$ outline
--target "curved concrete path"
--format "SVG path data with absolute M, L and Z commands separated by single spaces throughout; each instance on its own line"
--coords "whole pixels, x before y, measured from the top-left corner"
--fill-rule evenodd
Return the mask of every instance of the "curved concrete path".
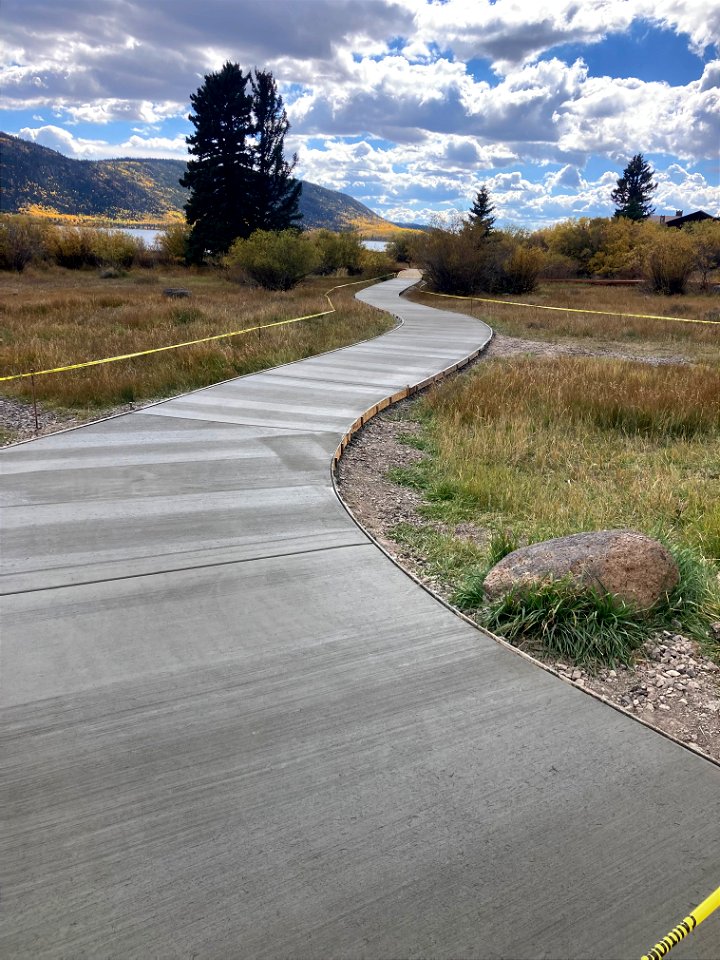
M 391 564 L 353 524 L 333 495 L 328 466 L 341 432 L 364 410 L 388 393 L 462 359 L 489 335 L 478 321 L 396 300 L 407 281 L 398 280 L 362 293 L 362 299 L 403 314 L 405 325 L 378 340 L 211 388 L 123 417 L 3 451 L 2 800 L 0 956 L 11 958 L 143 958 L 636 957 L 718 883 L 720 774 L 716 767 L 527 663 L 454 616 Z M 711 918 L 673 956 L 717 957 L 720 925 Z

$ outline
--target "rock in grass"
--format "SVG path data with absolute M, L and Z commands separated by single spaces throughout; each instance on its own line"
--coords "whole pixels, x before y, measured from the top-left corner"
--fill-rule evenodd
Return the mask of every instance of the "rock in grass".
M 575 534 L 538 543 L 513 551 L 491 569 L 484 580 L 484 592 L 490 600 L 552 580 L 567 579 L 594 589 L 600 593 L 613 595 L 635 609 L 648 610 L 676 586 L 679 580 L 678 567 L 669 551 L 660 542 L 637 531 L 622 529 Z
M 183 288 L 167 288 L 163 290 L 163 295 L 168 298 L 178 299 L 181 298 L 189 298 L 191 295 L 191 291 Z

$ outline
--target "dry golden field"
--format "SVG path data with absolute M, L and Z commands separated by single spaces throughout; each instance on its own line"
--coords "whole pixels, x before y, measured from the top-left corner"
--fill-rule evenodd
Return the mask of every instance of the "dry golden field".
M 0 273 L 0 370 L 3 375 L 50 368 L 164 346 L 328 310 L 325 291 L 347 280 L 312 277 L 290 292 L 271 292 L 233 282 L 223 271 L 196 271 L 180 268 L 133 269 L 125 275 L 102 279 L 98 272 L 29 267 L 22 273 Z M 34 378 L 38 400 L 48 406 L 77 410 L 101 410 L 122 403 L 162 397 L 332 349 L 377 335 L 393 326 L 393 320 L 353 299 L 360 284 L 337 290 L 332 296 L 337 312 L 329 316 L 231 338 L 71 372 Z M 0 396 L 29 398 L 32 392 L 29 380 L 0 383 Z M 162 292 L 169 287 L 189 289 L 191 296 L 183 299 L 170 299 Z

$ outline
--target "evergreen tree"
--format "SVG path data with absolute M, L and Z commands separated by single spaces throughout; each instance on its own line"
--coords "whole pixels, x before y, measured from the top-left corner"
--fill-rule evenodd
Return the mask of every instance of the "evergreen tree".
M 253 168 L 256 175 L 256 183 L 253 194 L 255 228 L 266 230 L 283 230 L 296 225 L 301 218 L 298 207 L 302 184 L 292 179 L 292 172 L 297 162 L 296 154 L 288 164 L 283 155 L 284 140 L 289 124 L 282 97 L 278 94 L 272 73 L 257 70 L 252 80 L 253 100 L 253 111 L 256 127 L 256 136 L 253 148 Z
M 651 203 L 652 194 L 657 190 L 658 183 L 653 181 L 654 172 L 641 154 L 637 154 L 633 157 L 624 170 L 622 175 L 617 181 L 617 187 L 611 192 L 611 198 L 616 207 L 614 217 L 623 217 L 638 221 L 648 218 L 652 213 L 654 209 Z
M 252 114 L 252 96 L 248 91 L 249 75 L 244 74 L 238 65 L 227 62 L 219 72 L 206 75 L 203 84 L 190 98 L 194 112 L 189 118 L 196 131 L 186 139 L 192 157 L 180 184 L 190 189 L 190 198 L 185 206 L 187 221 L 192 227 L 188 244 L 188 259 L 193 262 L 201 262 L 206 251 L 213 255 L 226 252 L 236 237 L 249 235 L 253 215 L 250 202 L 252 181 L 252 144 L 248 141 L 254 130 Z
M 469 220 L 472 227 L 480 227 L 484 228 L 485 235 L 489 234 L 492 230 L 496 219 L 494 215 L 495 208 L 491 200 L 485 184 L 483 184 L 479 190 L 469 213 Z
M 192 158 L 180 183 L 190 189 L 190 198 L 185 206 L 187 221 L 192 227 L 188 243 L 188 260 L 200 263 L 207 252 L 213 255 L 225 253 L 237 237 L 246 238 L 256 230 L 282 230 L 292 226 L 301 218 L 298 209 L 301 183 L 291 179 L 296 157 L 289 164 L 283 157 L 284 138 L 290 125 L 271 73 L 262 71 L 245 74 L 237 64 L 227 62 L 219 72 L 206 75 L 203 84 L 190 98 L 194 113 L 189 116 L 196 130 L 187 140 Z

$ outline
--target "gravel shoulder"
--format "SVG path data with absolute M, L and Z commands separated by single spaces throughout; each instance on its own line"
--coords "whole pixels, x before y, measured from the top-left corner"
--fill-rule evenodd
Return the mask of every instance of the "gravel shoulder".
M 637 653 L 633 664 L 592 673 L 555 659 L 541 658 L 567 681 L 598 694 L 640 720 L 684 743 L 688 748 L 720 761 L 720 668 L 703 654 L 697 642 L 668 630 L 654 635 Z M 419 431 L 421 425 L 412 419 L 410 400 L 378 415 L 353 437 L 338 466 L 338 491 L 355 518 L 397 562 L 449 603 L 452 586 L 428 574 L 423 557 L 392 539 L 389 533 L 398 522 L 427 527 L 428 521 L 418 513 L 423 499 L 417 491 L 394 484 L 386 476 L 390 468 L 406 466 L 423 458 L 422 452 L 401 442 L 399 437 Z M 479 362 L 488 357 L 587 355 L 611 356 L 656 364 L 685 362 L 683 357 L 653 357 L 570 343 L 557 344 L 496 335 Z M 487 532 L 466 523 L 451 528 L 438 524 L 437 528 L 458 537 L 483 542 Z

